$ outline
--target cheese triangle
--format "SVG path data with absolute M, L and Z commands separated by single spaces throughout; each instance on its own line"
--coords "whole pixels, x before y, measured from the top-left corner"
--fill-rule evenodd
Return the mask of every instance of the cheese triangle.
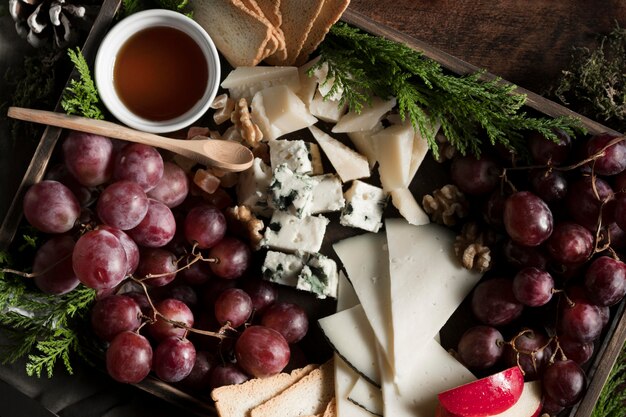
M 386 357 L 390 364 L 394 363 L 391 356 L 393 349 L 391 319 L 389 262 L 386 237 L 384 233 L 369 233 L 345 239 L 332 245 L 346 271 L 378 342 L 382 347 Z
M 396 381 L 404 379 L 415 371 L 417 364 L 413 358 L 431 341 L 479 280 L 481 275 L 463 268 L 454 256 L 453 247 L 455 236 L 451 230 L 435 224 L 414 226 L 401 219 L 387 219 L 386 229 L 389 252 L 390 286 L 391 311 L 393 332 L 393 369 Z

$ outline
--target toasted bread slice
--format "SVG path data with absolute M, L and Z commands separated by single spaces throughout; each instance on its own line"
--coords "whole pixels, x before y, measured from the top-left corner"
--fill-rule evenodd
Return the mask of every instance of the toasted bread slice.
M 264 403 L 252 409 L 251 413 L 251 417 L 281 417 L 286 416 L 297 417 L 324 414 L 328 404 L 334 395 L 334 368 L 332 360 L 314 370 L 286 389 L 280 394 L 270 399 Z
M 263 379 L 251 379 L 241 384 L 218 387 L 211 392 L 211 396 L 215 403 L 217 410 L 220 417 L 250 417 L 250 410 L 277 395 L 315 369 L 317 365 L 308 365 L 308 366 L 294 370 L 290 373 L 282 373 Z
M 335 398 L 334 396 L 328 404 L 324 412 L 323 417 L 337 417 L 336 396 Z
M 255 0 L 241 0 L 241 4 L 250 12 L 254 14 L 265 23 L 273 28 L 272 35 L 262 59 L 264 59 L 271 55 L 275 54 L 277 59 L 286 59 L 286 46 L 283 32 L 280 27 L 280 24 L 273 23 L 278 20 L 280 22 L 280 19 L 276 19 L 276 16 L 268 16 L 260 5 L 259 1 Z M 278 6 L 278 1 L 276 1 L 276 9 Z
M 263 59 L 268 47 L 273 31 L 273 27 L 246 8 L 240 0 L 194 0 L 192 4 L 194 11 L 194 19 L 204 28 L 214 41 L 218 49 L 233 67 L 242 66 L 255 66 Z
M 350 0 L 325 0 L 323 6 L 306 38 L 295 62 L 298 66 L 303 64 L 307 61 L 310 54 L 315 51 L 330 29 L 339 19 L 350 3 Z
M 281 28 L 284 34 L 286 44 L 287 56 L 285 60 L 279 60 L 276 54 L 267 58 L 266 62 L 272 65 L 293 65 L 297 58 L 304 42 L 312 26 L 322 7 L 324 0 L 290 0 L 280 2 L 280 11 L 282 18 L 282 23 Z
M 265 16 L 275 27 L 279 28 L 282 23 L 282 16 L 280 10 L 280 6 L 281 0 L 256 0 L 257 5 Z M 284 0 L 282 1 L 288 1 Z

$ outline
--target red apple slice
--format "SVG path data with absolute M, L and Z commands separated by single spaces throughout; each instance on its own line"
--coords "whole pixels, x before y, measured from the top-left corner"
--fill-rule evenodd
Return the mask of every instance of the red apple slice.
M 499 414 L 495 415 L 491 417 L 538 417 L 541 412 L 543 404 L 542 390 L 540 381 L 531 381 L 524 384 L 522 393 L 518 401 L 510 408 Z
M 520 399 L 524 386 L 523 376 L 519 368 L 516 366 L 487 377 L 449 390 L 438 394 L 439 401 L 443 408 L 452 414 L 461 417 L 489 417 L 502 413 L 513 406 Z
M 519 399 L 512 407 L 501 413 L 489 417 L 539 417 L 541 413 L 543 404 L 542 397 L 542 391 L 540 381 L 533 381 L 531 382 L 526 382 L 521 395 Z M 460 417 L 447 411 L 439 403 L 434 417 Z

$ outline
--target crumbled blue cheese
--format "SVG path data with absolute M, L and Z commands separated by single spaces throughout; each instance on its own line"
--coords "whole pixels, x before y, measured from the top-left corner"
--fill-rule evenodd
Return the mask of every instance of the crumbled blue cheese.
M 272 210 L 268 205 L 267 196 L 268 190 L 272 177 L 272 173 L 270 167 L 265 164 L 260 158 L 255 158 L 251 167 L 240 174 L 236 188 L 237 195 L 239 204 L 247 206 L 256 214 L 268 217 L 271 216 Z
M 338 281 L 337 264 L 331 259 L 316 252 L 310 256 L 298 277 L 296 288 L 316 294 L 317 298 L 322 298 L 331 297 L 336 298 L 337 292 Z
M 313 173 L 312 157 L 310 153 L 308 144 L 302 140 L 274 140 L 269 141 L 270 157 L 271 166 L 275 170 L 281 165 L 285 165 L 293 172 L 301 174 L 309 174 Z
M 311 201 L 314 187 L 318 181 L 307 175 L 295 173 L 285 164 L 280 164 L 274 171 L 274 175 L 269 187 L 269 200 L 270 204 L 274 209 L 286 211 L 300 218 L 307 216 L 310 212 Z
M 303 218 L 299 218 L 283 211 L 275 211 L 266 229 L 262 243 L 265 246 L 273 250 L 292 252 L 301 251 L 310 253 L 314 253 L 320 250 L 329 220 L 323 216 L 308 216 Z
M 342 211 L 340 219 L 340 224 L 373 232 L 377 232 L 382 225 L 382 218 L 387 199 L 385 194 L 382 189 L 363 182 L 356 179 L 345 193 L 346 204 Z
M 304 266 L 304 260 L 302 256 L 273 251 L 268 251 L 261 269 L 263 278 L 268 281 L 283 285 L 294 287 L 297 285 L 298 277 Z
M 345 205 L 345 200 L 343 196 L 342 183 L 340 179 L 334 174 L 327 174 L 314 177 L 317 181 L 317 183 L 313 189 L 313 194 L 311 204 L 311 213 L 313 214 L 337 211 L 341 210 Z

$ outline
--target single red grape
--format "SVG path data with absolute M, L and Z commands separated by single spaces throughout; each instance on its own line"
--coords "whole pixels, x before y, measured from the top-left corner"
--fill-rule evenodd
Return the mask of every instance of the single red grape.
M 210 267 L 213 273 L 219 277 L 225 279 L 233 279 L 241 277 L 250 265 L 251 255 L 251 251 L 247 244 L 240 240 L 232 237 L 225 237 L 209 250 L 209 257 L 217 261 L 210 263 Z
M 195 363 L 196 357 L 196 351 L 194 345 L 187 339 L 182 339 L 178 337 L 169 337 L 159 342 L 154 352 L 153 365 L 153 369 L 159 378 L 166 382 L 179 382 L 190 374 Z
M 250 326 L 245 329 L 239 337 L 235 345 L 235 356 L 240 367 L 246 372 L 254 377 L 261 378 L 274 375 L 282 371 L 288 363 L 290 358 L 290 351 L 288 343 L 282 335 L 275 330 L 262 326 Z
M 545 202 L 535 195 L 526 191 L 521 191 L 515 193 L 508 198 L 505 203 L 504 218 L 504 224 L 507 232 L 511 239 L 520 244 L 528 246 L 536 246 L 540 244 L 550 237 L 553 229 L 553 218 L 552 213 Z
M 486 325 L 495 326 L 503 325 L 509 323 L 520 316 L 523 310 L 523 305 L 516 300 L 513 291 L 513 285 L 512 280 L 505 278 L 496 278 L 479 283 L 473 292 L 471 301 L 472 311 L 479 320 Z
M 261 320 L 262 325 L 273 329 L 279 332 L 285 339 L 289 343 L 297 343 L 305 336 L 308 330 L 309 322 L 306 312 L 299 306 L 292 303 L 280 302 L 272 305 L 263 313 Z
M 496 364 L 502 356 L 504 347 L 504 340 L 502 334 L 494 327 L 480 325 L 469 328 L 460 338 L 457 350 L 462 362 L 470 369 L 486 369 Z
M 150 344 L 145 337 L 130 331 L 125 331 L 115 336 L 106 352 L 106 367 L 109 375 L 118 382 L 127 383 L 140 383 L 149 373 L 152 366 L 152 362 L 153 352 Z

